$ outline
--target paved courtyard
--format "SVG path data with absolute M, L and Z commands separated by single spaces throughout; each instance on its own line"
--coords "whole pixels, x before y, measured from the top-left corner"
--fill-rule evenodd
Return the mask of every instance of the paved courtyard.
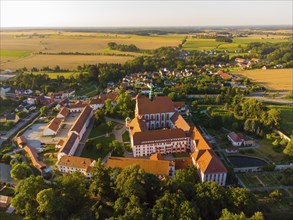
M 34 124 L 29 128 L 27 129 L 23 135 L 27 140 L 29 146 L 33 147 L 39 152 L 43 149 L 42 145 L 47 144 L 56 144 L 58 143 L 60 139 L 65 139 L 67 138 L 67 134 L 73 124 L 77 118 L 79 114 L 80 113 L 70 113 L 62 124 L 61 127 L 56 136 L 43 136 L 43 132 L 46 127 L 49 123 L 40 123 Z

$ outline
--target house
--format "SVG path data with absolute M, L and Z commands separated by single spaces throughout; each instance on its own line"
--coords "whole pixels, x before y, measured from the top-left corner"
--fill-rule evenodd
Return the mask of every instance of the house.
M 61 127 L 62 121 L 56 117 L 55 118 L 51 120 L 47 127 L 44 129 L 43 134 L 45 136 L 51 136 L 56 135 Z
M 25 102 L 30 105 L 32 105 L 36 104 L 36 100 L 37 99 L 33 98 L 30 97 L 26 99 Z
M 242 58 L 236 58 L 235 61 L 236 62 L 240 64 L 244 63 L 245 61 L 246 63 L 246 59 Z
M 56 106 L 57 111 L 58 110 L 62 108 L 63 107 L 68 107 L 69 105 L 69 99 L 68 98 L 60 100 Z
M 109 157 L 106 163 L 106 167 L 109 168 L 120 168 L 124 169 L 136 164 L 137 165 L 147 173 L 149 173 L 162 177 L 174 176 L 175 172 L 175 163 L 170 161 L 161 160 L 149 159 L 128 158 L 118 157 Z
M 221 77 L 222 79 L 226 80 L 230 80 L 232 78 L 231 75 L 228 74 L 223 72 L 224 71 L 219 70 L 216 74 L 216 75 Z
M 17 137 L 16 141 L 18 145 L 18 146 L 22 148 L 23 147 L 27 144 L 27 140 L 24 136 L 21 136 Z
M 69 107 L 71 113 L 72 112 L 81 112 L 83 109 L 87 104 L 81 101 L 77 101 L 77 102 L 73 104 Z
M 43 105 L 48 105 L 54 102 L 54 98 L 52 97 L 41 95 L 42 96 L 38 96 L 37 99 L 38 102 Z
M 186 111 L 186 107 L 185 102 L 179 101 L 175 102 L 173 102 L 174 104 L 175 110 L 179 112 L 180 113 Z
M 228 139 L 232 144 L 233 146 L 238 147 L 245 143 L 245 138 L 243 134 L 242 133 L 238 133 L 232 132 L 227 135 Z
M 10 203 L 11 203 L 12 197 L 1 195 L 0 196 L 0 208 L 4 208 L 5 209 L 9 207 Z
M 0 122 L 4 123 L 11 122 L 16 123 L 20 120 L 19 116 L 15 113 L 10 113 L 6 114 L 6 116 L 2 117 L 1 116 Z
M 89 104 L 91 108 L 93 108 L 94 111 L 98 109 L 102 109 L 104 105 L 104 102 L 105 100 L 101 98 L 99 96 L 97 97 L 93 98 L 95 99 L 91 99 Z
M 69 115 L 70 111 L 67 107 L 63 107 L 59 112 L 56 117 L 57 118 L 63 120 Z
M 36 148 L 28 147 L 30 146 L 25 146 L 24 149 L 28 154 L 33 164 L 37 169 L 41 169 L 46 168 L 46 164 L 40 160 L 38 155 L 35 149 Z
M 60 150 L 57 155 L 58 161 L 64 156 L 73 156 L 78 146 L 80 140 L 78 135 L 74 133 L 71 133 L 68 137 L 64 142 Z M 59 142 L 58 144 L 60 144 Z
M 70 173 L 78 171 L 79 172 L 83 174 L 88 178 L 91 178 L 91 171 L 96 161 L 92 159 L 88 158 L 79 157 L 75 156 L 64 156 L 60 158 L 60 159 L 57 163 L 58 170 L 61 172 L 66 173 Z

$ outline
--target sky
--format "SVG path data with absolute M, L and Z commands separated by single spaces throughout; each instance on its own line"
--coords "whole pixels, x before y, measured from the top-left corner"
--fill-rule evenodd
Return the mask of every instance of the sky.
M 124 1 L 120 0 L 114 1 L 110 0 L 106 1 L 101 1 L 91 0 L 87 1 L 71 0 L 52 0 L 48 1 L 44 0 L 34 0 L 30 1 L 24 0 L 1 0 L 1 28 L 10 27 L 139 27 L 172 26 L 217 26 L 250 25 L 292 25 L 292 10 L 293 4 L 291 0 L 273 1 L 256 0 L 252 1 L 247 0 L 239 1 L 232 0 L 226 1 L 214 0 L 198 1 L 156 1 L 152 0 L 148 1 Z

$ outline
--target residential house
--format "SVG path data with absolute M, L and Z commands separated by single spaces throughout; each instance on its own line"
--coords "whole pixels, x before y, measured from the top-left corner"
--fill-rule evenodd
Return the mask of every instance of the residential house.
M 54 98 L 53 97 L 41 95 L 42 96 L 38 96 L 37 99 L 40 104 L 45 105 L 49 105 L 54 102 Z
M 5 209 L 9 207 L 10 203 L 11 203 L 12 197 L 1 195 L 0 196 L 0 208 L 4 208 Z
M 238 133 L 232 132 L 227 135 L 228 139 L 232 144 L 233 146 L 238 147 L 245 143 L 245 138 L 243 134 L 242 133 Z
M 0 122 L 4 123 L 11 122 L 16 123 L 20 120 L 19 116 L 15 113 L 9 113 L 4 116 L 0 118 Z
M 60 150 L 57 155 L 58 161 L 64 156 L 73 156 L 78 146 L 80 140 L 78 135 L 74 133 L 71 133 L 68 137 L 62 144 L 63 144 Z M 60 144 L 59 142 L 58 144 Z
M 87 104 L 81 101 L 77 101 L 77 102 L 73 104 L 69 107 L 71 113 L 72 112 L 81 112 Z

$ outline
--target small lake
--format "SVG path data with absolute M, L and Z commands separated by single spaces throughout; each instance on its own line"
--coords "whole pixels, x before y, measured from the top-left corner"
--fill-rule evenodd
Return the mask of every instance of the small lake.
M 251 157 L 243 156 L 229 156 L 228 158 L 233 165 L 238 168 L 247 167 L 257 167 L 267 165 L 267 162 L 261 159 Z

